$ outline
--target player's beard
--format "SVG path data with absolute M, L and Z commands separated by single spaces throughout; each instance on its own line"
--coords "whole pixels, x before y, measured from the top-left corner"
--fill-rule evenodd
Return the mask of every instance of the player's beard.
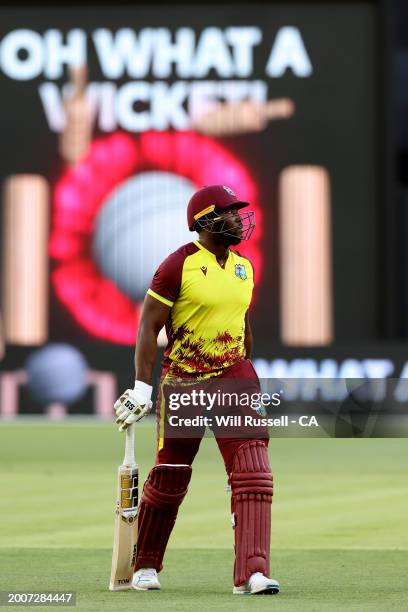
M 222 242 L 226 247 L 239 245 L 242 239 L 238 236 L 234 236 L 231 234 L 227 234 L 229 235 L 221 235 L 220 237 Z
M 242 239 L 242 224 L 241 226 L 233 224 L 233 226 L 227 229 L 227 233 L 218 233 L 219 243 L 226 247 L 238 245 Z M 217 231 L 224 227 L 223 223 L 219 222 L 214 224 L 215 236 Z

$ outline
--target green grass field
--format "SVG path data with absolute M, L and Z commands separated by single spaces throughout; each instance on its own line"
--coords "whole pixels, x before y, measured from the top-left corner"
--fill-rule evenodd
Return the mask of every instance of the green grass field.
M 408 610 L 408 495 L 407 491 L 408 441 L 403 439 L 277 439 L 271 441 L 270 452 L 275 482 L 272 528 L 272 575 L 281 581 L 281 593 L 274 597 L 233 597 L 231 593 L 232 551 L 233 534 L 230 526 L 229 495 L 225 492 L 226 478 L 214 439 L 205 439 L 195 464 L 189 493 L 180 511 L 161 575 L 162 591 L 110 593 L 107 589 L 110 566 L 117 465 L 122 461 L 123 440 L 112 425 L 80 421 L 58 424 L 39 421 L 0 424 L 0 548 L 0 590 L 76 590 L 78 609 L 106 611 L 123 609 L 170 610 L 260 610 L 267 609 L 295 611 L 340 610 Z M 152 464 L 155 444 L 153 425 L 143 422 L 137 429 L 137 456 L 143 480 Z

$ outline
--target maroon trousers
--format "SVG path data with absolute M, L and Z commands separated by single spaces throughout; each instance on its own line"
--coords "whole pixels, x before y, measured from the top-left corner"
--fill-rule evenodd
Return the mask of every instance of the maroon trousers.
M 269 570 L 270 508 L 272 497 L 272 479 L 267 455 L 268 433 L 264 426 L 251 431 L 251 436 L 245 436 L 245 432 L 235 430 L 233 437 L 224 429 L 212 428 L 221 454 L 232 490 L 231 508 L 235 525 L 235 547 L 236 559 L 234 571 L 234 582 L 237 586 L 245 582 L 253 572 L 260 571 L 267 574 Z M 157 571 L 161 570 L 165 549 L 176 519 L 178 509 L 186 493 L 191 476 L 191 466 L 198 451 L 206 426 L 190 429 L 188 435 L 176 435 L 164 426 L 163 406 L 168 407 L 168 397 L 164 398 L 161 389 L 157 404 L 158 449 L 155 464 L 145 484 L 139 510 L 139 533 L 136 570 L 145 567 L 154 567 Z M 250 360 L 242 360 L 217 377 L 217 383 L 224 384 L 220 379 L 228 379 L 226 389 L 242 387 L 249 393 L 256 393 L 260 390 L 258 378 Z M 264 487 L 259 488 L 260 478 L 269 480 Z M 259 518 L 252 520 L 253 515 Z

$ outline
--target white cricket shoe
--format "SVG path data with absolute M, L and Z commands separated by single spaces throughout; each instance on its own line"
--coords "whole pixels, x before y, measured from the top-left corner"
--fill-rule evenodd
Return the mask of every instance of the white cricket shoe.
M 133 589 L 140 590 L 160 590 L 161 586 L 157 575 L 157 571 L 153 568 L 142 568 L 135 572 L 133 576 L 132 585 Z
M 252 574 L 248 581 L 244 585 L 238 586 L 234 586 L 233 590 L 233 594 L 242 595 L 271 594 L 275 594 L 279 593 L 280 587 L 279 582 L 273 579 L 264 576 L 261 572 L 257 572 Z

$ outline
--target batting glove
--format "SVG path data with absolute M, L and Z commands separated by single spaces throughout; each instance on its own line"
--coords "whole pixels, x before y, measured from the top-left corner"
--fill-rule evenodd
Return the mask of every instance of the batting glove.
M 135 381 L 135 385 L 134 389 L 127 389 L 114 404 L 114 408 L 116 415 L 116 423 L 118 424 L 120 432 L 124 431 L 132 424 L 140 420 L 150 412 L 152 407 L 151 397 L 152 387 L 144 382 L 139 381 Z

